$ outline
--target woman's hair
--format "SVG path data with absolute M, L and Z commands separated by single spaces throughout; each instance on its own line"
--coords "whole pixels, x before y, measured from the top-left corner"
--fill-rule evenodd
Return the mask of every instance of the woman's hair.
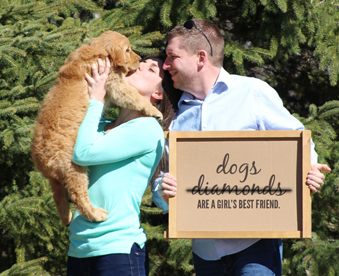
M 178 109 L 178 103 L 183 92 L 173 87 L 173 82 L 171 76 L 167 70 L 164 70 L 164 77 L 159 85 L 159 89 L 163 92 L 163 99 L 153 105 L 163 114 L 163 119 L 160 123 L 164 131 L 168 130 L 170 124 L 174 118 L 175 114 Z M 149 59 L 159 59 L 164 62 L 166 58 L 166 54 L 159 54 L 152 56 L 148 56 L 142 59 L 142 61 Z
M 171 123 L 174 118 L 176 113 L 178 109 L 178 103 L 183 92 L 175 88 L 174 88 L 170 73 L 166 70 L 164 70 L 164 77 L 159 85 L 160 90 L 163 92 L 163 99 L 153 105 L 163 114 L 163 120 L 159 123 L 164 131 L 168 131 Z M 164 151 L 163 155 L 153 175 L 150 183 L 152 183 L 155 179 L 161 172 L 167 170 L 167 163 L 166 152 Z M 159 59 L 164 62 L 166 58 L 166 54 L 158 54 L 160 55 L 149 56 L 141 60 L 154 59 Z

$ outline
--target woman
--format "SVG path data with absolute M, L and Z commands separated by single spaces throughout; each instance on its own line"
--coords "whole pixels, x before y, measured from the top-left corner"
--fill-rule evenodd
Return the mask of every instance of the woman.
M 105 83 L 110 70 L 110 63 L 106 58 L 106 68 L 101 60 L 98 61 L 98 68 L 93 64 L 93 78 L 86 74 L 89 85 L 90 104 L 85 118 L 79 130 L 73 156 L 73 160 L 76 164 L 89 167 L 89 194 L 92 204 L 96 207 L 101 207 L 108 211 L 108 220 L 99 223 L 91 222 L 84 218 L 76 211 L 69 227 L 70 233 L 70 247 L 68 253 L 67 276 L 93 275 L 98 276 L 114 275 L 118 276 L 137 275 L 143 276 L 148 275 L 148 261 L 145 243 L 146 239 L 146 234 L 140 226 L 140 205 L 142 197 L 162 156 L 164 147 L 164 135 L 161 127 L 155 119 L 150 117 L 144 117 L 141 112 L 127 109 L 121 109 L 118 118 L 114 120 L 101 119 L 105 94 Z M 164 104 L 166 96 L 163 90 L 162 84 L 165 74 L 162 68 L 163 60 L 159 58 L 149 58 L 140 63 L 140 67 L 132 74 L 126 77 L 130 85 L 134 86 L 145 99 L 151 103 L 160 107 L 160 111 L 164 112 L 164 127 L 167 127 L 174 114 L 170 104 Z M 167 87 L 170 87 L 167 76 Z

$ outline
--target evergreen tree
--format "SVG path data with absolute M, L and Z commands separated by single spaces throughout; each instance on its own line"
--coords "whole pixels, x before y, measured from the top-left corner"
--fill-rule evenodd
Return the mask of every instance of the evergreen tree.
M 164 215 L 162 211 L 155 207 L 152 203 L 152 194 L 149 187 L 143 199 L 141 210 L 141 216 L 142 226 L 147 234 L 147 246 L 150 258 L 150 275 L 158 276 L 167 275 L 189 276 L 192 275 L 193 269 L 193 263 L 191 249 L 191 240 L 184 239 L 172 240 L 166 240 L 164 237 L 164 231 L 167 230 L 168 222 L 168 214 Z
M 284 275 L 310 275 L 314 276 L 327 275 L 339 275 L 339 269 L 338 255 L 339 249 L 339 196 L 338 192 L 339 182 L 339 143 L 337 138 L 339 101 L 335 100 L 326 103 L 319 108 L 312 104 L 309 109 L 310 115 L 307 119 L 296 116 L 306 127 L 312 131 L 313 137 L 319 157 L 319 162 L 324 163 L 328 163 L 332 169 L 332 172 L 326 176 L 325 184 L 317 194 L 313 195 L 312 206 L 312 239 L 302 240 L 290 240 L 284 241 L 284 254 L 285 258 Z
M 222 31 L 226 41 L 224 66 L 229 72 L 258 77 L 267 81 L 276 89 L 284 100 L 291 112 L 297 112 L 301 115 L 296 115 L 305 125 L 309 129 L 313 130 L 313 136 L 319 156 L 319 162 L 327 163 L 334 169 L 327 177 L 324 187 L 321 192 L 313 196 L 313 228 L 316 235 L 321 233 L 322 240 L 317 239 L 310 241 L 285 240 L 285 253 L 284 270 L 287 275 L 301 275 L 309 271 L 326 271 L 330 272 L 339 270 L 334 256 L 336 252 L 337 230 L 338 209 L 336 191 L 338 187 L 337 175 L 337 135 L 338 127 L 336 123 L 338 110 L 334 103 L 325 104 L 325 102 L 338 97 L 337 71 L 338 63 L 336 56 L 338 52 L 338 43 L 335 43 L 338 32 L 338 5 L 333 2 L 321 1 L 258 1 L 247 0 L 243 1 L 186 1 L 174 1 L 158 2 L 150 5 L 148 1 L 139 1 L 137 7 L 133 9 L 134 1 L 123 1 L 123 6 L 129 15 L 126 23 L 133 22 L 144 25 L 148 31 L 157 30 L 163 33 L 173 26 L 183 22 L 189 18 L 201 18 L 210 20 L 216 24 Z M 332 250 L 327 252 L 332 256 L 323 266 L 319 264 L 326 251 L 320 256 L 316 250 L 310 250 L 319 240 L 319 249 L 322 243 L 328 243 L 330 239 Z M 294 256 L 295 251 L 291 251 L 289 245 L 293 245 L 295 249 L 303 245 L 309 249 L 305 253 Z M 312 103 L 324 106 L 318 110 L 313 104 L 310 108 L 311 116 L 307 119 L 301 116 L 309 116 L 308 107 Z M 158 13 L 162 24 L 154 24 Z M 327 216 L 323 217 L 323 212 L 328 212 Z M 301 261 L 305 257 L 308 261 Z
M 27 275 L 38 271 L 44 275 L 48 271 L 53 275 L 63 275 L 65 270 L 65 264 L 68 240 L 67 231 L 60 223 L 48 185 L 39 173 L 35 172 L 30 155 L 30 147 L 34 122 L 42 100 L 49 88 L 53 84 L 59 68 L 63 63 L 68 54 L 81 44 L 86 37 L 89 29 L 87 24 L 81 24 L 80 13 L 86 11 L 90 14 L 101 10 L 94 3 L 88 2 L 86 6 L 83 1 L 0 1 L 1 8 L 0 13 L 0 142 L 1 151 L 0 155 L 1 179 L 0 194 L 0 227 L 1 231 L 0 246 L 2 254 L 0 265 L 0 271 L 4 271 L 2 275 Z
M 0 246 L 2 254 L 0 265 L 0 275 L 28 275 L 38 272 L 42 275 L 65 275 L 68 243 L 68 230 L 63 227 L 57 214 L 48 184 L 41 174 L 35 171 L 30 155 L 30 146 L 34 122 L 42 100 L 55 79 L 59 68 L 73 50 L 106 30 L 115 30 L 129 37 L 134 50 L 142 56 L 165 50 L 164 35 L 166 31 L 190 18 L 208 19 L 219 27 L 225 39 L 225 52 L 224 67 L 229 72 L 262 78 L 275 88 L 283 99 L 286 107 L 312 132 L 320 162 L 329 164 L 333 171 L 327 175 L 323 189 L 312 197 L 313 238 L 308 240 L 284 240 L 283 275 L 339 275 L 338 254 L 339 217 L 338 194 L 338 130 L 338 83 L 339 67 L 338 30 L 339 5 L 334 1 L 306 0 L 177 0 L 67 1 L 55 0 L 33 1 L 0 0 L 0 170 Z M 167 217 L 151 203 L 151 193 L 148 189 L 141 206 L 141 219 L 148 236 L 148 246 L 150 251 L 151 275 L 193 275 L 191 240 L 166 240 L 163 233 L 167 226 Z
M 1 240 L 2 261 L 0 265 L 0 271 L 4 271 L 2 275 L 19 275 L 37 272 L 48 275 L 65 275 L 68 244 L 68 230 L 62 226 L 56 210 L 48 184 L 41 174 L 35 171 L 30 154 L 30 147 L 33 131 L 34 122 L 42 100 L 56 78 L 59 68 L 71 52 L 82 44 L 89 42 L 91 38 L 99 35 L 106 30 L 115 30 L 129 37 L 133 46 L 139 53 L 144 55 L 155 52 L 157 48 L 152 48 L 152 42 L 162 38 L 159 32 L 151 32 L 143 35 L 141 26 L 125 27 L 121 21 L 121 12 L 118 8 L 108 14 L 94 2 L 72 1 L 28 1 L 24 4 L 19 1 L 1 1 L 2 8 L 0 16 L 0 66 L 0 143 L 1 149 L 0 158 L 1 174 L 0 203 L 3 208 L 0 213 L 0 228 L 3 233 Z M 116 116 L 116 110 L 107 113 Z
M 224 66 L 229 72 L 261 78 L 275 88 L 283 99 L 287 108 L 292 112 L 297 112 L 296 116 L 307 128 L 312 130 L 317 152 L 319 153 L 319 162 L 329 164 L 333 169 L 332 173 L 328 174 L 323 189 L 313 197 L 313 220 L 314 240 L 284 240 L 284 275 L 302 275 L 310 271 L 324 275 L 336 275 L 339 268 L 335 255 L 337 251 L 338 219 L 338 199 L 336 191 L 338 187 L 337 172 L 338 149 L 337 138 L 338 127 L 337 122 L 338 110 L 336 102 L 325 102 L 338 99 L 338 44 L 336 40 L 338 36 L 338 26 L 339 6 L 335 2 L 321 1 L 291 1 L 287 0 L 275 1 L 271 0 L 215 1 L 174 1 L 154 2 L 146 1 L 122 1 L 121 5 L 128 15 L 125 19 L 126 24 L 132 25 L 137 24 L 143 25 L 147 31 L 158 30 L 162 33 L 190 18 L 200 18 L 210 20 L 218 26 L 225 38 L 225 55 Z M 169 261 L 174 256 L 169 252 L 175 252 L 175 245 L 171 244 L 165 255 Z M 188 268 L 192 261 L 188 258 L 182 258 L 181 264 Z M 318 250 L 324 249 L 323 244 L 328 244 L 326 250 L 319 254 Z M 178 270 L 176 274 L 171 271 L 166 275 L 181 275 Z M 325 260 L 321 260 L 326 254 L 331 255 Z M 163 246 L 169 242 L 163 240 Z M 300 254 L 295 253 L 299 248 Z

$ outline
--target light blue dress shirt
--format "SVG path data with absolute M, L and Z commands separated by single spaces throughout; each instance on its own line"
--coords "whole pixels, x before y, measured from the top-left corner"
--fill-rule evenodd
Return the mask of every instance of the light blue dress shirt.
M 194 98 L 192 94 L 184 92 L 178 104 L 179 108 L 175 118 L 171 123 L 170 130 L 181 131 L 215 131 L 264 130 L 303 130 L 304 126 L 284 108 L 283 103 L 276 91 L 265 82 L 259 79 L 235 75 L 231 75 L 222 68 L 216 83 L 203 101 Z M 250 246 L 259 239 L 194 239 L 192 247 L 194 253 L 206 260 L 215 260 L 219 259 L 223 256 L 236 253 Z M 168 206 L 157 193 L 159 183 L 162 178 L 160 175 L 153 184 L 153 200 L 157 206 L 165 212 L 168 212 Z M 317 162 L 317 155 L 314 149 L 314 145 L 312 142 L 311 151 L 312 164 Z

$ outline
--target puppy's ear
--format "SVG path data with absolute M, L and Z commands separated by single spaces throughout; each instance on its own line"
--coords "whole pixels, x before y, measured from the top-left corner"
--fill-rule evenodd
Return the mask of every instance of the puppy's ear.
M 113 47 L 113 48 L 110 54 L 112 59 L 113 65 L 113 67 L 119 67 L 120 69 L 123 73 L 127 73 L 128 71 L 126 65 L 125 54 L 123 50 L 123 48 L 119 47 Z

